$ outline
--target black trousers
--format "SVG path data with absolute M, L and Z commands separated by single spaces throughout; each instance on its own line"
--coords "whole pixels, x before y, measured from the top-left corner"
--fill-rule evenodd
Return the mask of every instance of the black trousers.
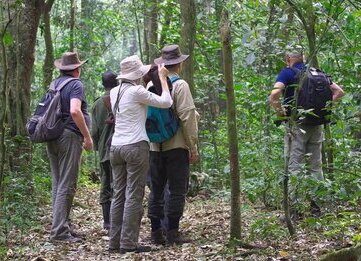
M 151 190 L 149 197 L 148 217 L 152 220 L 156 219 L 160 220 L 166 217 L 169 221 L 179 220 L 183 214 L 186 196 L 188 188 L 189 172 L 189 154 L 188 150 L 179 148 L 167 151 L 157 152 L 150 151 L 150 168 Z M 164 198 L 165 189 L 168 182 L 169 195 Z M 166 208 L 166 216 L 165 216 L 164 211 Z

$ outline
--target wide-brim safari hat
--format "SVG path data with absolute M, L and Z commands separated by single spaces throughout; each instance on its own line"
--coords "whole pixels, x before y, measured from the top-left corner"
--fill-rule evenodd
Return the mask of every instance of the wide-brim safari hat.
M 164 65 L 173 65 L 178 64 L 186 60 L 189 56 L 189 55 L 182 54 L 178 45 L 166 45 L 161 51 L 161 55 L 160 57 L 155 59 L 154 62 L 156 64 L 160 64 L 164 63 Z
M 140 59 L 137 55 L 133 55 L 124 59 L 120 62 L 120 72 L 117 78 L 118 79 L 136 80 L 141 78 L 142 77 L 147 74 L 151 67 L 151 65 L 144 65 Z
M 54 66 L 61 70 L 74 70 L 82 65 L 87 62 L 87 60 L 83 61 L 80 61 L 77 52 L 65 52 L 61 58 L 54 61 Z

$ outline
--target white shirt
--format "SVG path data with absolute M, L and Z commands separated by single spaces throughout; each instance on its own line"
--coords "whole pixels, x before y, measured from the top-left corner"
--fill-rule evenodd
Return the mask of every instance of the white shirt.
M 133 84 L 126 82 L 121 85 L 121 88 L 127 88 L 120 100 L 118 108 L 115 117 L 115 129 L 112 140 L 111 145 L 117 146 L 137 143 L 141 141 L 149 141 L 146 131 L 145 126 L 147 110 L 147 105 L 162 108 L 169 108 L 173 102 L 169 92 L 162 92 L 162 96 L 159 96 L 146 90 L 143 86 Z M 114 108 L 119 90 L 119 85 L 110 91 L 111 106 Z

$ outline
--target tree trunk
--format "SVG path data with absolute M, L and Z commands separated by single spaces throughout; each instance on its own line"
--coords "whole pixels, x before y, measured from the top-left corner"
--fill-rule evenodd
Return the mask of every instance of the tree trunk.
M 138 16 L 137 6 L 134 0 L 132 0 L 133 6 L 133 10 L 136 23 L 136 32 L 134 31 L 132 32 L 133 34 L 131 50 L 131 55 L 136 54 L 137 48 L 137 39 L 138 41 L 140 55 L 140 58 L 143 62 L 144 57 L 143 56 L 142 46 L 141 35 L 140 24 Z
M 55 0 L 48 0 L 46 4 L 45 4 L 43 16 L 44 26 L 44 30 L 45 52 L 46 50 L 45 58 L 43 66 L 43 89 L 47 89 L 51 82 L 53 77 L 53 71 L 54 65 L 53 67 L 54 57 L 54 50 L 52 40 L 51 29 L 50 14 L 53 4 Z
M 149 64 L 149 28 L 150 20 L 148 6 L 148 1 L 143 0 L 144 9 L 144 13 L 143 32 L 143 47 L 144 63 Z
M 149 63 L 153 63 L 153 61 L 158 55 L 158 27 L 158 0 L 152 0 L 149 2 L 150 6 L 149 19 L 150 17 L 149 26 L 148 38 L 149 40 Z
M 309 48 L 309 55 L 310 53 L 309 62 L 310 66 L 314 67 L 319 68 L 319 64 L 318 62 L 317 55 L 318 49 L 317 51 L 316 32 L 315 34 L 316 18 L 315 11 L 313 5 L 313 0 L 306 0 L 306 10 L 305 10 L 307 15 L 304 16 L 308 18 L 308 23 L 305 27 Z
M 5 123 L 7 104 L 7 99 L 6 95 L 8 87 L 8 74 L 9 70 L 7 52 L 6 48 L 5 41 L 3 41 L 5 35 L 8 31 L 8 27 L 12 21 L 11 17 L 6 17 L 4 10 L 6 10 L 5 7 L 1 3 L 0 8 L 0 17 L 1 21 L 7 21 L 4 27 L 1 28 L 1 32 L 0 36 L 1 42 L 1 64 L 0 66 L 2 73 L 0 80 L 1 80 L 0 91 L 0 101 L 2 105 L 0 108 L 0 203 L 3 202 L 3 194 L 4 188 L 3 183 L 5 175 L 5 158 L 6 152 L 5 137 L 6 133 Z
M 194 89 L 194 76 L 193 78 L 194 70 L 194 47 L 196 31 L 196 9 L 194 0 L 180 0 L 181 18 L 182 27 L 181 31 L 180 48 L 182 52 L 189 55 L 189 57 L 184 63 L 182 76 L 188 83 L 191 91 L 194 95 L 195 90 Z
M 233 83 L 233 65 L 231 41 L 231 36 L 230 25 L 228 16 L 228 12 L 224 10 L 223 12 L 221 24 L 221 34 L 223 57 L 224 58 L 223 62 L 224 78 L 226 87 L 227 103 L 227 118 L 228 132 L 229 154 L 230 167 L 231 185 L 231 217 L 230 236 L 231 240 L 241 240 L 241 225 L 240 202 L 240 172 L 239 167 L 238 144 L 236 117 L 235 97 Z
M 74 36 L 75 34 L 75 28 L 76 10 L 76 0 L 71 0 L 70 21 L 70 32 L 69 47 L 69 51 L 73 52 L 75 48 L 74 42 L 75 42 Z
M 10 27 L 10 31 L 16 41 L 8 48 L 7 56 L 8 56 L 9 76 L 8 80 L 10 115 L 7 119 L 7 123 L 10 127 L 10 136 L 13 148 L 8 152 L 9 160 L 9 167 L 12 172 L 19 176 L 20 175 L 29 182 L 29 192 L 31 192 L 32 176 L 28 164 L 31 158 L 31 146 L 29 141 L 26 136 L 25 126 L 30 110 L 30 103 L 32 76 L 35 58 L 34 56 L 35 52 L 36 38 L 40 18 L 44 5 L 44 1 L 36 0 L 24 1 L 22 5 L 12 7 L 12 13 L 16 14 L 16 18 Z

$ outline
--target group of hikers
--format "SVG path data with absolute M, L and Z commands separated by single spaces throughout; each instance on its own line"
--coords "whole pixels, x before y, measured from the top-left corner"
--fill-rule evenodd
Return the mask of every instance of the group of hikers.
M 139 231 L 143 212 L 143 200 L 147 177 L 150 187 L 148 214 L 151 224 L 151 240 L 156 245 L 173 244 L 181 244 L 189 240 L 179 231 L 180 220 L 183 214 L 190 170 L 190 163 L 198 161 L 198 122 L 199 118 L 189 86 L 186 81 L 179 77 L 183 63 L 189 56 L 181 53 L 178 45 L 167 45 L 162 49 L 161 56 L 151 65 L 144 65 L 137 55 L 124 58 L 120 63 L 120 71 L 118 75 L 110 71 L 103 73 L 102 82 L 105 89 L 104 95 L 95 101 L 90 118 L 85 97 L 83 84 L 79 79 L 82 65 L 87 61 L 80 61 L 76 52 L 66 52 L 54 64 L 60 71 L 60 75 L 55 81 L 55 87 L 70 78 L 76 78 L 64 86 L 61 92 L 62 113 L 67 125 L 60 137 L 47 143 L 48 154 L 51 164 L 53 204 L 53 217 L 50 238 L 55 241 L 78 242 L 82 240 L 79 234 L 73 231 L 69 217 L 75 192 L 82 149 L 89 150 L 95 149 L 99 152 L 101 179 L 100 203 L 103 211 L 103 227 L 109 231 L 109 252 L 150 252 L 152 247 L 138 244 Z M 175 112 L 179 125 L 172 137 L 160 143 L 151 143 L 146 132 L 147 107 L 170 108 Z M 149 90 L 154 86 L 158 94 Z
M 60 75 L 54 82 L 55 89 L 62 85 L 61 96 L 61 109 L 66 128 L 60 137 L 47 143 L 47 149 L 51 167 L 52 179 L 53 214 L 50 238 L 55 241 L 78 242 L 83 238 L 72 229 L 69 217 L 76 188 L 82 150 L 97 150 L 100 160 L 100 176 L 101 181 L 100 202 L 103 213 L 103 228 L 109 231 L 109 251 L 122 253 L 131 252 L 147 252 L 153 249 L 149 246 L 138 244 L 143 205 L 145 186 L 149 184 L 148 216 L 151 224 L 151 242 L 157 245 L 180 244 L 190 241 L 180 231 L 180 220 L 183 214 L 189 179 L 190 165 L 199 159 L 197 146 L 199 113 L 197 113 L 189 86 L 180 76 L 183 64 L 189 55 L 182 54 L 178 45 L 167 45 L 161 51 L 161 56 L 155 59 L 153 65 L 144 65 L 138 56 L 134 55 L 121 60 L 119 75 L 109 71 L 103 73 L 102 82 L 105 90 L 103 95 L 94 102 L 90 118 L 88 111 L 84 87 L 80 80 L 81 68 L 86 61 L 80 61 L 76 52 L 67 52 L 53 64 L 60 70 Z M 299 121 L 293 126 L 289 121 L 284 124 L 291 130 L 286 132 L 285 143 L 285 154 L 290 154 L 289 167 L 290 174 L 299 175 L 306 154 L 310 154 L 310 172 L 316 179 L 323 180 L 321 146 L 323 139 L 323 121 L 306 122 Z M 304 70 L 303 56 L 299 53 L 287 53 L 285 60 L 288 66 L 280 72 L 270 96 L 270 103 L 279 116 L 287 118 L 291 114 L 286 102 L 294 98 L 297 79 L 300 71 Z M 172 137 L 160 143 L 149 141 L 146 128 L 147 112 L 149 107 L 172 108 L 180 125 Z M 332 96 L 330 100 L 335 101 L 344 95 L 342 89 L 327 76 L 328 86 Z M 312 211 L 320 213 L 320 208 L 312 198 Z M 293 204 L 297 199 L 297 194 L 291 190 L 290 197 Z M 280 98 L 283 93 L 284 102 L 280 102 Z M 151 91 L 154 86 L 157 92 Z

